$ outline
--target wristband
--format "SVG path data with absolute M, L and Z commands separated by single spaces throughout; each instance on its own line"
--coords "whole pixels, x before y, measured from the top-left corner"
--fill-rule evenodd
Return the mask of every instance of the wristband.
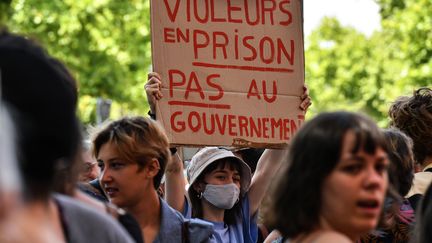
M 171 155 L 173 155 L 177 152 L 177 148 L 175 147 L 171 147 L 171 149 L 170 147 Z
M 148 116 L 149 115 L 151 119 L 156 120 L 156 115 L 155 114 L 150 111 L 152 110 L 149 110 L 148 112 Z

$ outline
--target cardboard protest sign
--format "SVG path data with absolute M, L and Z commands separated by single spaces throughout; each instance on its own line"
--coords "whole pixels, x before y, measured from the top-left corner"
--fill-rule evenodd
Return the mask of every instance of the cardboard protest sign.
M 163 84 L 162 91 L 164 97 L 157 105 L 157 119 L 164 125 L 171 143 L 182 145 L 213 145 L 259 147 L 279 147 L 289 142 L 304 120 L 304 113 L 298 108 L 304 84 L 304 55 L 302 5 L 302 0 L 151 0 L 152 48 L 153 70 L 161 75 Z

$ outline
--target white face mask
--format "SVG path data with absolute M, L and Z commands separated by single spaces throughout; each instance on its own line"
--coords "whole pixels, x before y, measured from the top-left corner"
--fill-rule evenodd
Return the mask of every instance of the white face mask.
M 237 186 L 236 184 L 232 183 L 231 184 L 219 185 L 207 184 L 204 191 L 202 195 L 206 200 L 216 207 L 222 209 L 231 209 L 235 204 L 239 198 L 240 190 Z

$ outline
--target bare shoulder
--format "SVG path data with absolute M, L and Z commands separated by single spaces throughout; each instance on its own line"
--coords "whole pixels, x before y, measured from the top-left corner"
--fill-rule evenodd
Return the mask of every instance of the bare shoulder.
M 316 235 L 310 242 L 313 243 L 331 243 L 335 242 L 342 243 L 352 243 L 352 241 L 346 236 L 337 232 L 331 231 L 323 231 Z

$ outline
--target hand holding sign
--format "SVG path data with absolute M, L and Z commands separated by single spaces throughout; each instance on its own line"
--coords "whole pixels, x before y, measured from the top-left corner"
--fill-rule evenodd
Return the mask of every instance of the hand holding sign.
M 304 92 L 303 93 L 300 97 L 300 98 L 302 101 L 299 107 L 301 109 L 306 112 L 308 108 L 312 103 L 311 98 L 309 95 L 309 92 L 307 87 L 306 84 L 304 84 L 303 89 Z
M 146 92 L 147 98 L 150 108 L 151 113 L 155 115 L 156 109 L 156 101 L 161 99 L 163 96 L 161 91 L 162 83 L 160 80 L 160 77 L 158 73 L 152 72 L 148 74 L 148 80 L 144 87 L 144 88 Z

